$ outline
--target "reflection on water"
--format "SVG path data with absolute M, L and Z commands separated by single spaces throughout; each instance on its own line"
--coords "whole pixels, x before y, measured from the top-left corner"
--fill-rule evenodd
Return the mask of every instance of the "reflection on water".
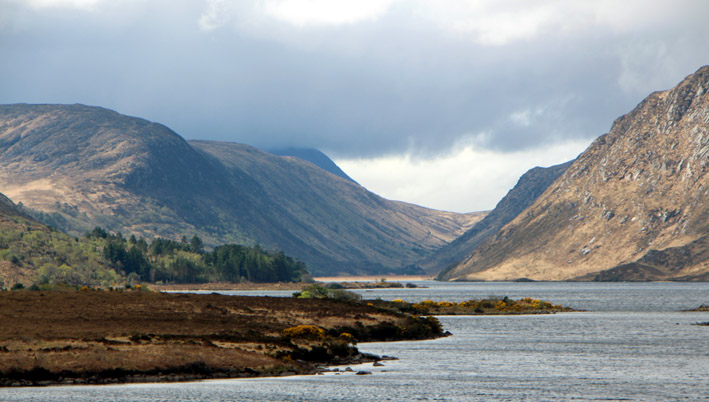
M 372 376 L 348 374 L 243 380 L 206 381 L 198 383 L 1 389 L 1 401 L 236 401 L 247 400 L 270 401 L 428 401 L 625 400 L 648 401 L 686 400 L 709 400 L 709 327 L 691 325 L 700 321 L 709 321 L 709 313 L 682 313 L 676 311 L 709 303 L 709 283 L 664 283 L 620 284 L 570 283 L 492 283 L 446 284 L 431 283 L 428 289 L 389 289 L 364 292 L 368 296 L 415 301 L 425 299 L 458 301 L 493 295 L 539 298 L 592 311 L 538 316 L 441 317 L 442 324 L 455 336 L 429 341 L 362 344 L 359 348 L 368 352 L 398 356 L 401 360 L 388 362 L 382 367 L 365 366 Z

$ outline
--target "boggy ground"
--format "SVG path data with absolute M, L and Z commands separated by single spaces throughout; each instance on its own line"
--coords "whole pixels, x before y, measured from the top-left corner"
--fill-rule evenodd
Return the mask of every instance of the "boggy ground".
M 377 359 L 360 353 L 352 344 L 356 341 L 377 341 L 433 338 L 443 335 L 440 325 L 434 318 L 422 318 L 393 311 L 387 311 L 362 303 L 332 300 L 233 296 L 213 294 L 173 294 L 132 291 L 2 291 L 0 295 L 0 386 L 167 381 L 291 374 L 315 372 L 321 364 L 345 364 Z

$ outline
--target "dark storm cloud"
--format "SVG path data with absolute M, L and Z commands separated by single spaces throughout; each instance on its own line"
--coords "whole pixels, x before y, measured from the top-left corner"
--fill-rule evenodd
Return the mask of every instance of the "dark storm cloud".
M 418 2 L 384 2 L 384 12 L 353 22 L 322 24 L 275 18 L 261 6 L 269 2 L 187 1 L 69 1 L 33 0 L 26 2 L 0 0 L 0 51 L 0 103 L 82 103 L 103 106 L 166 124 L 186 138 L 231 140 L 268 148 L 294 146 L 318 147 L 340 156 L 373 156 L 390 153 L 440 154 L 465 141 L 496 150 L 511 151 L 572 139 L 591 138 L 608 131 L 613 120 L 630 109 L 652 90 L 666 89 L 708 61 L 709 30 L 702 18 L 709 10 L 706 2 L 672 3 L 681 10 L 660 16 L 644 10 L 613 9 L 612 2 L 586 17 L 566 23 L 566 16 L 582 15 L 564 2 L 514 2 L 514 8 L 530 7 L 529 16 L 539 11 L 539 20 L 526 18 L 523 12 L 511 16 L 513 24 L 487 28 L 480 13 L 491 12 L 490 20 L 508 15 L 493 7 L 472 10 L 469 17 L 458 15 L 449 2 L 440 2 L 440 8 L 452 7 L 451 14 L 422 15 Z M 448 28 L 459 22 L 463 29 Z

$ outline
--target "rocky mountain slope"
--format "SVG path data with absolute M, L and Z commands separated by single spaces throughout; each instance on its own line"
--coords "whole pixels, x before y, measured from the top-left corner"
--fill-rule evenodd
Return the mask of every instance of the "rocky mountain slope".
M 528 208 L 459 264 L 444 274 L 443 279 L 472 280 L 506 280 L 520 278 L 543 280 L 583 279 L 588 280 L 674 280 L 709 279 L 709 258 L 706 246 L 709 226 L 709 65 L 689 76 L 673 89 L 651 94 L 632 111 L 616 120 L 609 133 L 600 137 Z
M 511 221 L 536 200 L 547 188 L 553 182 L 570 166 L 571 162 L 566 163 L 545 168 L 537 167 L 531 169 L 521 176 L 517 183 L 485 218 L 467 231 L 461 236 L 424 259 L 419 265 L 428 273 L 446 275 L 447 268 L 451 269 L 481 244 L 494 235 L 505 225 Z
M 386 200 L 349 181 L 334 175 L 298 158 L 276 156 L 245 145 L 196 141 L 189 143 L 165 126 L 100 108 L 80 105 L 0 105 L 0 190 L 35 213 L 38 219 L 74 234 L 82 234 L 97 225 L 137 236 L 179 238 L 196 234 L 209 245 L 225 243 L 260 244 L 266 248 L 278 247 L 287 254 L 302 259 L 314 274 L 403 272 L 423 256 L 451 241 L 483 217 L 479 214 L 454 214 Z

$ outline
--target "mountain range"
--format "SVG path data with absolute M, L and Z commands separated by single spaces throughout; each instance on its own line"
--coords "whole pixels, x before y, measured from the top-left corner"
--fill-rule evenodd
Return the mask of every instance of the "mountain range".
M 165 126 L 98 107 L 79 105 L 0 105 L 0 191 L 11 198 L 0 196 L 0 222 L 17 235 L 23 226 L 49 234 L 33 217 L 76 236 L 97 227 L 148 238 L 198 235 L 209 245 L 236 243 L 276 248 L 304 261 L 315 275 L 407 273 L 437 273 L 440 280 L 594 280 L 598 281 L 709 280 L 709 117 L 709 66 L 700 69 L 671 90 L 652 93 L 631 112 L 615 120 L 609 133 L 597 138 L 577 159 L 560 165 L 529 170 L 490 213 L 457 214 L 384 199 L 357 184 L 319 150 L 293 148 L 266 152 L 243 144 L 211 141 L 187 141 Z
M 651 94 L 634 109 L 614 122 L 609 133 L 598 138 L 527 208 L 485 241 L 470 250 L 462 261 L 446 270 L 439 278 L 446 280 L 511 280 L 518 279 L 547 280 L 709 280 L 709 148 L 709 65 L 686 78 L 673 89 Z M 497 215 L 494 210 L 488 217 Z
M 0 106 L 0 190 L 37 219 L 74 235 L 84 234 L 97 225 L 115 232 L 151 238 L 158 236 L 177 239 L 199 235 L 208 246 L 226 243 L 259 244 L 266 248 L 276 248 L 307 263 L 309 269 L 315 274 L 422 272 L 415 265 L 421 258 L 453 240 L 482 218 L 484 213 L 457 214 L 384 199 L 349 180 L 326 171 L 298 157 L 274 155 L 243 144 L 205 141 L 187 141 L 163 125 L 102 108 L 82 105 L 38 105 L 17 104 Z

